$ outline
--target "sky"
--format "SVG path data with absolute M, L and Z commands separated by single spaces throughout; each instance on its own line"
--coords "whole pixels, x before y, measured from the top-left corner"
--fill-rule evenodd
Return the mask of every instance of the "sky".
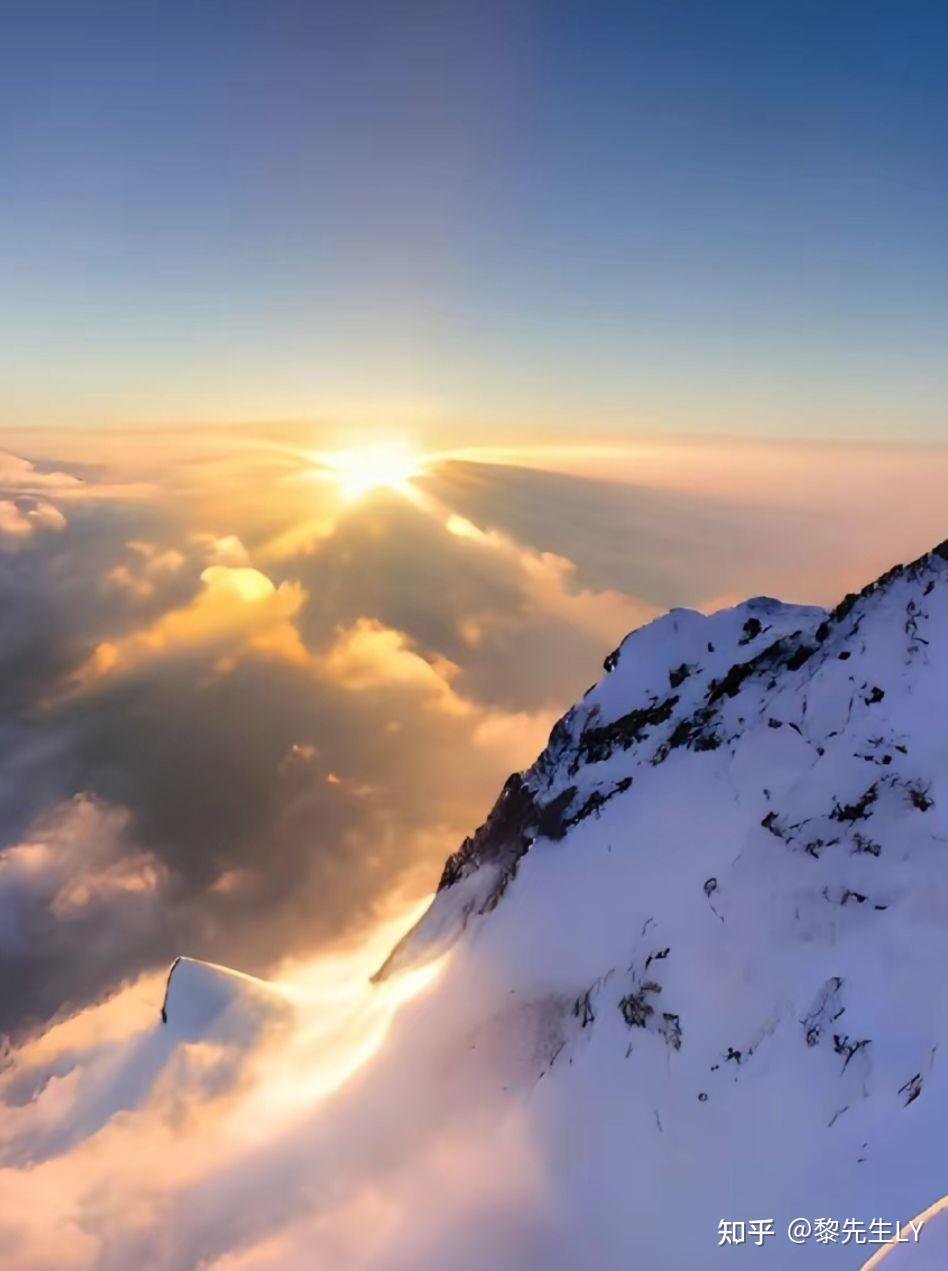
M 499 437 L 708 433 L 759 437 L 939 442 L 944 434 L 948 179 L 948 15 L 939 3 L 557 3 L 242 3 L 11 2 L 4 5 L 0 65 L 2 197 L 0 204 L 0 423 L 5 427 L 315 421 L 344 429 L 394 426 L 481 442 Z

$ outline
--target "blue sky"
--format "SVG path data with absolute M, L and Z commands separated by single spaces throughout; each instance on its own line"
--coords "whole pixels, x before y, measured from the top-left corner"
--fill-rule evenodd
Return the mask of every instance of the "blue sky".
M 457 429 L 474 440 L 519 428 L 551 434 L 694 430 L 772 436 L 940 440 L 944 431 L 948 292 L 948 10 L 939 4 L 627 3 L 42 3 L 4 5 L 0 84 L 3 197 L 0 207 L 0 366 L 6 389 L 0 424 L 66 424 L 284 418 Z

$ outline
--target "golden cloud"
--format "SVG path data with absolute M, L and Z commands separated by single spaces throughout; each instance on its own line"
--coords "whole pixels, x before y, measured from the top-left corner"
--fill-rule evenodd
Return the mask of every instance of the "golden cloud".
M 216 654 L 219 669 L 227 669 L 246 651 L 260 652 L 302 663 L 309 658 L 293 621 L 306 596 L 299 584 L 285 582 L 276 587 L 268 577 L 254 568 L 210 565 L 201 574 L 201 589 L 187 606 L 167 612 L 150 626 L 114 641 L 102 641 L 78 673 L 77 684 L 81 689 L 107 677 L 128 673 L 156 661 L 181 653 L 200 652 Z
M 373 619 L 360 618 L 351 627 L 338 629 L 335 642 L 320 660 L 320 669 L 336 682 L 357 691 L 386 686 L 398 686 L 418 689 L 425 698 L 451 714 L 466 714 L 472 709 L 471 705 L 455 694 L 450 682 L 460 669 L 444 656 L 427 659 L 412 649 L 406 635 Z
M 39 529 L 60 530 L 66 525 L 66 518 L 53 504 L 43 501 L 34 501 L 31 506 L 25 506 L 10 499 L 0 499 L 0 538 L 19 540 L 30 537 Z

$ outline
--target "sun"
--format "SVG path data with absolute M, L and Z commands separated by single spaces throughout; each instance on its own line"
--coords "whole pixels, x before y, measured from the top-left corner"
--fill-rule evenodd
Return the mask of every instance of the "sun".
M 340 451 L 327 456 L 326 461 L 343 497 L 348 501 L 356 501 L 379 489 L 391 490 L 406 496 L 412 496 L 411 481 L 422 473 L 420 458 L 405 444 L 390 444 Z

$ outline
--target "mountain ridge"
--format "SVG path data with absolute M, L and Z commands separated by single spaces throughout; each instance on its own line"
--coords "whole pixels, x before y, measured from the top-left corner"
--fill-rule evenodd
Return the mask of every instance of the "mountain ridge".
M 560 840 L 586 816 L 598 814 L 606 801 L 628 790 L 634 779 L 628 772 L 603 790 L 601 782 L 583 790 L 582 781 L 554 784 L 563 775 L 562 758 L 569 753 L 568 777 L 575 777 L 592 764 L 601 764 L 617 750 L 633 750 L 632 768 L 644 760 L 656 766 L 677 749 L 713 750 L 727 741 L 719 728 L 726 703 L 738 697 L 746 683 L 766 677 L 772 690 L 780 673 L 801 671 L 814 657 L 850 659 L 853 651 L 835 646 L 856 636 L 867 603 L 897 583 L 925 580 L 924 596 L 930 595 L 937 581 L 948 579 L 948 539 L 912 561 L 894 565 L 857 592 L 849 593 L 832 609 L 786 603 L 767 596 L 754 597 L 711 615 L 677 607 L 629 633 L 603 661 L 604 677 L 555 723 L 545 748 L 528 769 L 510 774 L 485 821 L 445 860 L 432 913 L 420 919 L 417 934 L 434 925 L 439 898 L 486 866 L 497 872 L 486 894 L 466 898 L 461 908 L 461 928 L 473 913 L 486 913 L 497 904 L 536 839 Z M 671 649 L 658 668 L 668 682 L 647 684 L 623 673 L 645 643 L 649 653 L 662 641 Z M 401 963 L 416 933 L 409 933 L 375 975 L 380 979 Z M 906 634 L 924 642 L 917 629 L 923 613 L 915 601 L 915 610 L 906 605 Z M 618 715 L 603 708 L 604 684 L 628 709 Z M 653 738 L 659 742 L 647 756 L 638 753 Z M 700 685 L 701 693 L 689 692 L 688 680 Z

